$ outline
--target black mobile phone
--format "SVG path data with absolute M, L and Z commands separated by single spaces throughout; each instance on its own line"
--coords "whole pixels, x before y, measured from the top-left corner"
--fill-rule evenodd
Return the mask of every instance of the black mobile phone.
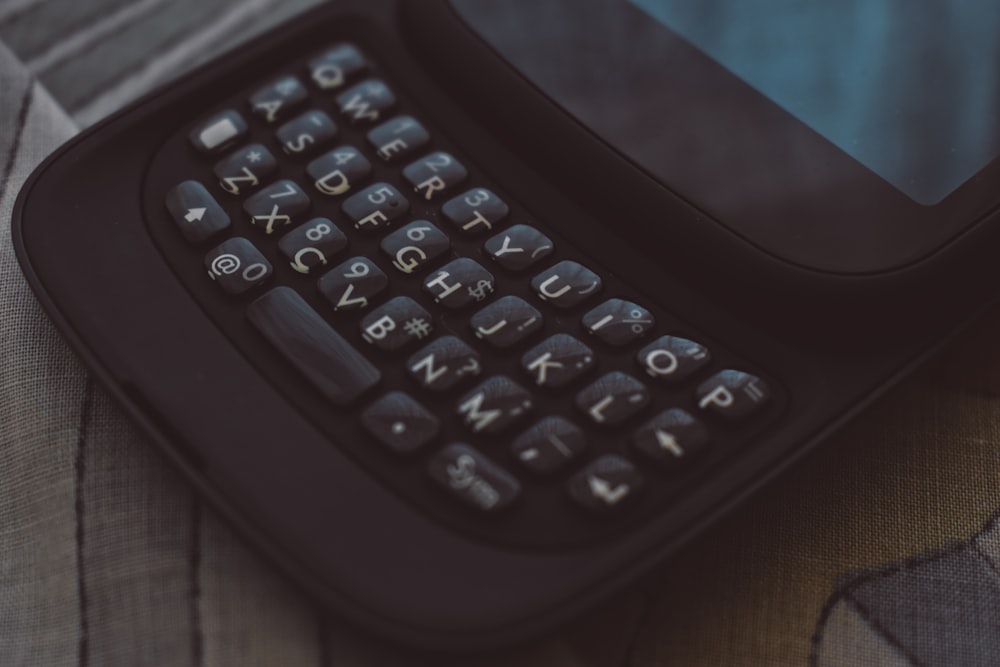
M 401 643 L 471 651 L 516 642 L 550 630 L 635 580 L 814 446 L 995 299 L 1000 137 L 995 59 L 985 55 L 1000 22 L 995 11 L 909 3 L 905 12 L 877 3 L 769 7 L 771 3 L 543 0 L 343 1 L 314 10 L 129 107 L 70 142 L 38 168 L 19 196 L 13 224 L 18 254 L 31 286 L 70 344 L 152 440 L 231 521 L 314 597 L 363 627 Z

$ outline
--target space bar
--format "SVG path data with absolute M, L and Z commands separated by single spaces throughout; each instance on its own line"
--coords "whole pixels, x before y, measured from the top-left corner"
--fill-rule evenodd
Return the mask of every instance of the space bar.
M 309 379 L 329 401 L 337 405 L 347 405 L 378 383 L 381 377 L 380 371 L 339 334 L 290 287 L 276 287 L 251 303 L 248 309 L 248 317 L 257 330 L 297 369 Z

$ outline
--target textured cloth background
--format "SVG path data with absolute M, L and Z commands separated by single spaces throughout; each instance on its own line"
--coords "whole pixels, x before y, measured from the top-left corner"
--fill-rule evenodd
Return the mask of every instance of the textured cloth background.
M 31 296 L 13 257 L 8 224 L 15 194 L 32 167 L 79 126 L 91 123 L 143 92 L 307 3 L 301 2 L 214 0 L 0 0 L 0 35 L 19 55 L 0 48 L 0 665 L 244 666 L 519 665 L 597 667 L 671 665 L 1000 665 L 1000 605 L 997 572 L 1000 538 L 991 518 L 1000 506 L 1000 404 L 988 390 L 997 389 L 1000 317 L 993 315 L 933 364 L 890 394 L 827 446 L 664 565 L 641 587 L 612 600 L 555 637 L 500 655 L 451 661 L 404 653 L 368 639 L 318 609 L 306 594 L 291 587 L 236 538 L 137 434 L 68 352 Z M 30 77 L 21 61 L 54 92 L 55 100 Z

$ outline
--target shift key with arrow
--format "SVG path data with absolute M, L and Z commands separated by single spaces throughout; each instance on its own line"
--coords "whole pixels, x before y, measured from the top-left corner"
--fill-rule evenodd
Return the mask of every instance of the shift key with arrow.
M 166 199 L 166 207 L 181 233 L 188 242 L 197 243 L 204 241 L 229 227 L 231 223 L 230 218 L 201 182 L 189 180 L 177 185 L 168 192 Z
M 635 449 L 665 470 L 673 470 L 684 467 L 709 446 L 709 434 L 707 429 L 701 422 L 684 410 L 677 408 L 671 408 L 657 415 L 636 431 L 633 442 Z

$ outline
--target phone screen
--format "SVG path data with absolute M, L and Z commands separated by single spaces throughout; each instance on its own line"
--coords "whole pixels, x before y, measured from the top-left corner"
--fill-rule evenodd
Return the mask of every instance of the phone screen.
M 462 19 L 557 105 L 659 183 L 752 244 L 778 258 L 807 268 L 837 273 L 871 274 L 898 269 L 934 254 L 1000 204 L 996 186 L 1000 168 L 1000 3 L 924 0 L 454 0 L 450 2 Z M 650 232 L 671 241 L 669 220 Z
M 917 202 L 935 205 L 985 166 L 1000 153 L 1000 4 L 963 0 L 839 0 L 835 2 L 776 0 L 629 0 L 634 6 L 676 33 Z

